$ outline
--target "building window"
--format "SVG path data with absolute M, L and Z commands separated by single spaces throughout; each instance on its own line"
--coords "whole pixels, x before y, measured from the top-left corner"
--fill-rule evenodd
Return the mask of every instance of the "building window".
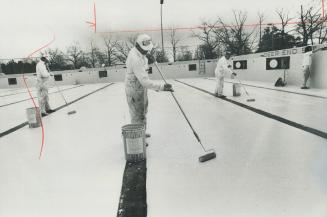
M 197 69 L 196 64 L 191 64 L 187 65 L 189 66 L 189 71 L 196 71 Z
M 107 77 L 107 71 L 105 70 L 103 71 L 99 71 L 99 78 Z
M 54 75 L 54 80 L 57 81 L 62 81 L 63 80 L 62 75 L 63 74 L 56 74 L 58 75 Z
M 17 85 L 17 79 L 15 78 L 8 78 L 8 84 L 11 85 Z

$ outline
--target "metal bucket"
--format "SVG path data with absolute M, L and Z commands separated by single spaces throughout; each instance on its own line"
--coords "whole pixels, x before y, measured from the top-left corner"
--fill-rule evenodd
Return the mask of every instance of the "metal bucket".
M 40 127 L 41 123 L 41 114 L 39 108 L 40 107 L 30 107 L 32 108 L 27 108 L 26 111 L 28 123 L 30 128 L 33 128 Z
M 241 96 L 241 85 L 238 83 L 234 83 L 233 86 L 233 96 Z
M 129 125 L 124 125 L 122 128 L 122 134 L 123 138 L 125 155 L 126 161 L 132 162 L 141 161 L 145 159 L 146 159 L 146 155 L 145 136 L 145 129 L 143 124 L 127 124 Z

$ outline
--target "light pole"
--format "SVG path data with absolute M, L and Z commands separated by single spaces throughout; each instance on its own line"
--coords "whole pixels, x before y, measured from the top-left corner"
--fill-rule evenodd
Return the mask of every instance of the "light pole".
M 266 24 L 270 27 L 271 27 L 271 37 L 272 43 L 271 41 L 272 50 L 274 50 L 274 37 L 273 28 L 274 24 L 270 23 Z
M 162 18 L 162 6 L 164 2 L 164 0 L 160 0 L 160 4 L 161 6 L 160 10 L 161 22 L 161 34 L 162 46 L 162 50 L 164 56 L 164 46 L 163 37 L 163 33 Z

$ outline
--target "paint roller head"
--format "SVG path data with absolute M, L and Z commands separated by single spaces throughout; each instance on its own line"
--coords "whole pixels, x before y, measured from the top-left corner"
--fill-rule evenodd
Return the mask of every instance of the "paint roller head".
M 74 110 L 73 111 L 69 111 L 67 114 L 69 115 L 74 114 L 77 112 Z
M 249 99 L 247 99 L 247 102 L 254 102 L 256 100 L 253 98 Z
M 211 152 L 199 157 L 199 162 L 205 162 L 210 160 L 216 158 L 216 154 L 213 150 L 213 152 Z

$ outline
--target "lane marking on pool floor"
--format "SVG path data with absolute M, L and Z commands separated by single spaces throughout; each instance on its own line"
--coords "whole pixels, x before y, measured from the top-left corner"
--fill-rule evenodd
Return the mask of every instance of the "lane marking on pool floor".
M 242 83 L 242 85 L 252 87 L 264 89 L 277 91 L 282 92 L 290 93 L 298 95 L 308 96 L 313 97 L 325 99 L 327 99 L 327 97 L 323 96 L 316 95 L 305 93 L 296 92 L 292 91 L 279 89 L 266 87 L 262 86 L 258 86 L 249 84 Z M 204 79 L 212 81 L 216 81 L 216 79 L 212 78 L 202 78 Z M 224 82 L 234 84 L 232 83 L 237 83 L 239 82 L 224 81 Z
M 147 217 L 147 208 L 146 195 L 147 197 L 146 188 L 146 176 L 147 172 L 146 163 L 146 159 L 138 162 L 126 162 L 124 171 L 122 184 L 121 193 L 118 206 L 117 217 Z
M 250 106 L 233 100 L 228 98 L 216 98 L 226 101 L 244 108 L 261 115 L 272 119 L 288 125 L 315 135 L 321 137 L 325 139 L 327 139 L 327 133 L 323 131 L 313 128 L 303 125 L 298 123 L 279 116 L 273 114 L 256 108 Z M 178 80 L 174 80 L 177 82 L 195 89 L 213 96 L 216 97 L 214 94 L 208 91 L 184 82 Z
M 50 114 L 51 115 L 57 111 L 62 109 L 68 106 L 89 96 L 93 94 L 110 86 L 114 84 L 115 83 L 110 83 L 106 85 L 91 92 L 76 99 L 70 102 L 67 102 L 67 105 L 65 104 L 54 109 L 56 111 Z M 0 138 L 5 136 L 18 130 L 28 125 L 28 121 L 24 122 L 3 132 L 0 133 Z
M 30 100 L 30 98 L 26 98 L 28 99 L 25 99 L 14 102 L 2 105 L 0 105 L 0 108 L 3 107 L 9 106 L 15 104 Z M 71 87 L 66 89 L 60 90 L 61 92 L 65 92 L 64 91 L 73 89 L 84 86 L 85 85 L 78 85 L 80 86 Z M 50 93 L 48 94 L 50 95 L 56 93 L 58 93 L 60 91 L 58 90 Z M 35 99 L 38 97 L 32 97 Z
M 26 90 L 18 92 L 17 93 L 13 93 L 5 95 L 0 95 L 0 99 L 2 97 L 6 97 L 14 95 L 23 94 L 28 94 L 28 91 L 24 91 Z M 50 87 L 48 88 L 50 89 L 54 88 L 56 87 L 52 86 Z M 30 92 L 35 92 L 38 90 L 33 90 Z M 21 90 L 23 88 L 22 86 Z M 12 91 L 14 91 L 13 89 Z

